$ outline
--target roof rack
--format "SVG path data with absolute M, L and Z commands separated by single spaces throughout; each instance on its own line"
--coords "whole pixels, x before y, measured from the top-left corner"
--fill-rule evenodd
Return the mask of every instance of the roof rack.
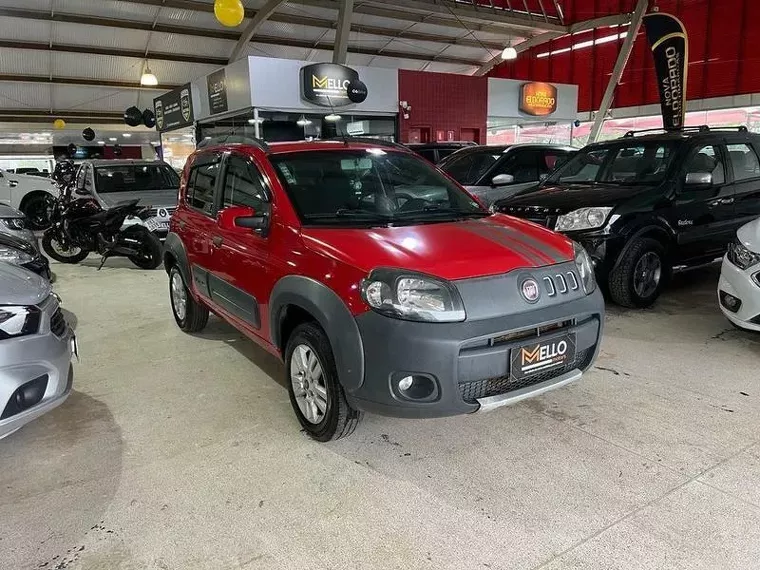
M 232 145 L 236 144 L 253 146 L 257 147 L 264 152 L 268 153 L 270 149 L 268 145 L 265 141 L 253 137 L 249 137 L 241 135 L 226 135 L 218 137 L 214 137 L 202 140 L 197 146 L 199 148 L 204 148 L 209 146 L 224 145 Z
M 633 138 L 634 136 L 646 133 L 657 133 L 661 132 L 670 133 L 693 132 L 705 133 L 706 132 L 716 132 L 737 130 L 739 132 L 748 132 L 748 128 L 745 126 L 723 127 L 713 130 L 707 125 L 701 125 L 699 126 L 688 126 L 683 128 L 677 129 L 656 128 L 633 131 L 629 131 L 625 133 L 624 138 Z
M 331 141 L 360 143 L 371 144 L 379 146 L 384 146 L 390 148 L 394 148 L 406 150 L 410 150 L 404 145 L 399 143 L 377 139 L 370 137 L 359 137 L 347 135 L 345 136 L 340 136 L 325 138 L 319 140 Z

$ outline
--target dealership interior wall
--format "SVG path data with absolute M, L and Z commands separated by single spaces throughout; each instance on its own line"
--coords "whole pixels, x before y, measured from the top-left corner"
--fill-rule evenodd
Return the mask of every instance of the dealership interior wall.
M 0 0 L 0 570 L 368 569 L 701 570 L 760 568 L 760 61 L 760 1 L 748 0 Z M 687 53 L 684 128 L 665 133 L 656 64 L 642 15 L 672 15 L 683 25 Z M 138 212 L 111 229 L 99 224 L 121 206 Z M 144 189 L 139 176 L 155 169 L 165 181 Z M 104 180 L 117 190 L 108 202 L 95 191 Z M 322 424 L 307 419 L 326 393 Z M 652 303 L 637 302 L 652 281 L 658 290 Z

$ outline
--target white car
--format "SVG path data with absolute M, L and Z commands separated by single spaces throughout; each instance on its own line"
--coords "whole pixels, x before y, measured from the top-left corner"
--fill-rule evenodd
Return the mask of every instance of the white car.
M 760 331 L 760 218 L 741 227 L 737 232 L 736 238 L 729 246 L 727 254 L 724 256 L 718 288 L 718 294 L 719 304 L 725 316 L 735 325 L 742 328 L 755 331 Z
M 22 211 L 28 218 L 31 228 L 35 230 L 44 229 L 49 225 L 49 213 L 52 202 L 58 195 L 58 188 L 52 180 L 43 177 L 11 173 L 0 169 L 0 202 Z

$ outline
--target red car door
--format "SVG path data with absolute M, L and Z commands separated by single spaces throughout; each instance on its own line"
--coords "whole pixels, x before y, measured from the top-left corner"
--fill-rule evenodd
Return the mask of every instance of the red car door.
M 266 329 L 261 326 L 266 319 L 269 290 L 271 286 L 268 241 L 264 231 L 238 227 L 225 228 L 218 225 L 213 228 L 211 237 L 213 262 L 213 272 L 208 279 L 213 301 L 253 334 L 265 341 L 269 338 Z M 252 208 L 257 215 L 270 215 L 270 195 L 260 171 L 252 158 L 245 154 L 233 151 L 226 155 L 223 178 L 219 189 L 221 196 L 220 211 L 230 207 L 241 207 Z
M 221 170 L 221 154 L 211 154 L 198 156 L 189 170 L 184 202 L 175 213 L 173 219 L 173 228 L 179 235 L 185 246 L 192 275 L 194 290 L 207 299 L 211 299 L 208 277 L 214 266 L 212 235 L 217 226 L 215 217 L 217 208 L 215 198 Z

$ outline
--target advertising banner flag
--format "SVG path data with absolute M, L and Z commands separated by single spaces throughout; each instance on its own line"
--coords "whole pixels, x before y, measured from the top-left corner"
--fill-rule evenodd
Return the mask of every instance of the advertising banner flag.
M 644 16 L 644 24 L 648 41 L 653 54 L 658 82 L 658 88 L 660 96 L 664 127 L 670 130 L 683 129 L 685 121 L 687 77 L 688 73 L 688 37 L 682 22 L 672 15 L 661 13 L 652 13 Z

